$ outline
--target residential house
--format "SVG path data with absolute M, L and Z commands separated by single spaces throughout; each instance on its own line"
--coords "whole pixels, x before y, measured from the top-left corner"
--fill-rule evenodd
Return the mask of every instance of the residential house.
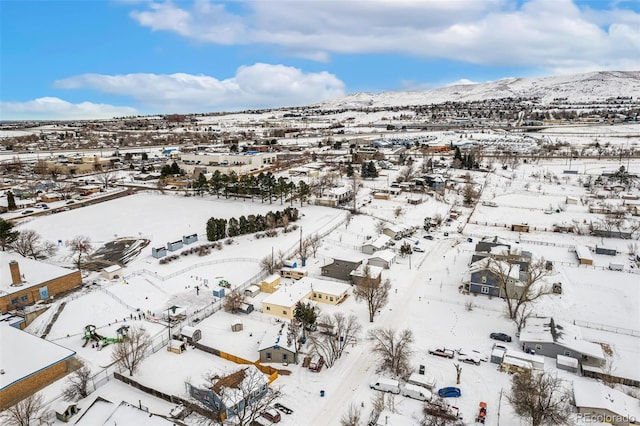
M 386 249 L 378 251 L 372 256 L 367 259 L 367 265 L 381 267 L 385 269 L 389 269 L 391 265 L 395 262 L 396 258 L 396 254 L 391 250 Z
M 392 239 L 387 235 L 382 234 L 374 240 L 369 240 L 362 245 L 362 252 L 369 255 L 373 254 L 377 251 L 382 250 L 387 247 L 387 246 Z
M 297 364 L 297 354 L 295 338 L 289 334 L 289 322 L 283 322 L 272 327 L 266 331 L 264 337 L 261 339 L 258 351 L 260 356 L 260 362 L 266 363 L 270 362 L 287 363 Z
M 560 355 L 577 359 L 584 364 L 601 366 L 605 361 L 605 356 L 602 347 L 598 344 L 584 340 L 579 327 L 563 321 L 556 321 L 552 318 L 546 317 L 541 318 L 529 318 L 520 333 L 519 340 L 522 346 L 523 350 L 550 357 L 556 357 Z
M 363 263 L 350 273 L 352 280 L 354 285 L 358 285 L 365 284 L 369 283 L 369 285 L 379 285 L 382 280 L 382 275 L 383 267 L 375 266 Z
M 580 265 L 593 265 L 593 257 L 590 250 L 585 246 L 575 246 L 575 251 Z
M 599 382 L 590 380 L 584 380 L 579 382 L 574 382 L 573 394 L 576 407 L 581 418 L 590 420 L 589 423 L 610 424 L 617 426 L 640 425 L 640 402 L 636 399 L 619 390 L 607 386 Z
M 364 256 L 358 255 L 342 255 L 339 257 L 334 257 L 332 263 L 325 265 L 321 267 L 321 275 L 346 281 L 351 281 L 350 273 L 360 265 L 364 261 Z
M 255 365 L 248 365 L 248 366 L 226 376 L 214 376 L 207 382 L 199 386 L 188 384 L 189 392 L 190 396 L 196 399 L 212 410 L 220 412 L 222 419 L 231 419 L 248 404 L 250 405 L 263 396 L 268 390 L 268 379 Z
M 505 298 L 507 294 L 518 294 L 526 278 L 526 271 L 522 275 L 520 265 L 516 263 L 510 263 L 489 257 L 486 257 L 471 264 L 464 281 L 467 288 L 470 293 Z M 506 284 L 502 285 L 502 279 L 501 274 L 505 276 L 507 280 Z M 501 270 L 500 274 L 496 273 Z
M 280 285 L 281 276 L 277 274 L 272 274 L 262 280 L 259 284 L 261 291 L 267 293 L 274 293 Z
M 291 320 L 293 317 L 296 304 L 300 301 L 307 300 L 335 305 L 342 302 L 347 296 L 350 286 L 339 282 L 329 281 L 307 277 L 303 278 L 290 284 L 280 286 L 277 291 L 262 300 L 262 312 L 264 313 Z

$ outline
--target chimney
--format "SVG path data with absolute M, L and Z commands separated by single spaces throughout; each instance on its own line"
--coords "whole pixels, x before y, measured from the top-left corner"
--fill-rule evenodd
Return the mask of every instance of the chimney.
M 14 286 L 23 284 L 22 283 L 22 281 L 18 262 L 14 260 L 9 262 L 9 266 L 12 280 L 12 284 L 10 284 Z

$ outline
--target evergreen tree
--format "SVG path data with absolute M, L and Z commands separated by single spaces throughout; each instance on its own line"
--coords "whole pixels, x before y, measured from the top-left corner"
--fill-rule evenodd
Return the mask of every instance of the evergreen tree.
M 4 251 L 18 238 L 19 232 L 13 230 L 13 224 L 0 218 L 0 248 Z
M 462 162 L 462 155 L 459 147 L 457 145 L 455 148 L 454 160 L 458 160 Z
M 369 161 L 367 164 L 367 173 L 369 178 L 374 178 L 378 177 L 378 172 L 374 162 L 373 161 Z
M 216 225 L 217 219 L 216 219 L 212 217 L 207 221 L 206 228 L 206 232 L 208 241 L 216 241 L 218 240 L 217 235 L 217 227 Z
M 300 200 L 300 204 L 302 207 L 304 200 L 305 202 L 310 194 L 310 188 L 308 184 L 301 180 L 298 185 L 298 196 Z
M 170 171 L 172 175 L 181 175 L 182 173 L 182 172 L 180 168 L 176 162 L 175 161 L 171 164 L 170 169 Z
M 232 217 L 232 218 L 229 219 L 228 224 L 227 230 L 229 238 L 230 237 L 235 237 L 239 235 L 240 231 L 238 219 Z
M 351 163 L 348 163 L 347 165 L 346 172 L 346 176 L 348 177 L 352 177 L 354 173 L 354 171 L 353 167 Z
M 9 211 L 16 210 L 17 208 L 14 195 L 11 190 L 7 192 L 7 197 L 8 209 Z
M 250 233 L 249 228 L 249 223 L 247 219 L 248 218 L 243 215 L 239 217 L 239 234 L 243 235 L 249 233 Z

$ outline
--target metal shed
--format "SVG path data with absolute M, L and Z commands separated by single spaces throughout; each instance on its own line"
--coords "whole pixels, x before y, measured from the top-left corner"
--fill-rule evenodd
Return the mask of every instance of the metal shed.
M 181 331 L 181 336 L 187 339 L 187 342 L 192 343 L 194 343 L 200 340 L 202 336 L 201 334 L 201 330 L 195 327 L 189 326 L 184 326 Z

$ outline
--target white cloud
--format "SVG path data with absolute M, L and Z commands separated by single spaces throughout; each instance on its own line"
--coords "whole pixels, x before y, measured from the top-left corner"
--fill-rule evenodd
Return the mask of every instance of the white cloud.
M 146 10 L 136 10 L 130 14 L 137 22 L 156 31 L 166 30 L 203 42 L 227 45 L 259 44 L 280 47 L 290 54 L 315 60 L 326 61 L 331 53 L 401 53 L 419 57 L 450 59 L 486 65 L 533 66 L 556 70 L 583 70 L 587 68 L 640 68 L 640 15 L 621 4 L 608 10 L 597 10 L 576 6 L 572 0 L 526 0 L 520 4 L 514 0 L 447 1 L 442 0 L 292 1 L 258 1 L 236 4 L 233 10 L 206 0 L 197 0 L 191 8 L 169 2 L 151 3 Z
M 129 96 L 145 107 L 156 112 L 200 112 L 207 111 L 304 105 L 344 96 L 344 83 L 328 72 L 304 73 L 299 69 L 282 65 L 275 65 L 259 63 L 253 65 L 240 67 L 233 78 L 219 80 L 210 76 L 179 73 L 175 74 L 147 74 L 143 73 L 119 75 L 84 74 L 56 81 L 54 86 L 65 89 L 93 89 L 104 93 Z
M 44 97 L 24 102 L 10 102 L 0 101 L 0 119 L 5 120 L 26 120 L 31 119 L 36 120 L 41 119 L 45 120 L 54 119 L 62 120 L 69 119 L 89 119 L 110 118 L 118 116 L 138 115 L 138 111 L 134 108 L 109 105 L 89 102 L 85 102 L 74 104 L 56 97 Z

